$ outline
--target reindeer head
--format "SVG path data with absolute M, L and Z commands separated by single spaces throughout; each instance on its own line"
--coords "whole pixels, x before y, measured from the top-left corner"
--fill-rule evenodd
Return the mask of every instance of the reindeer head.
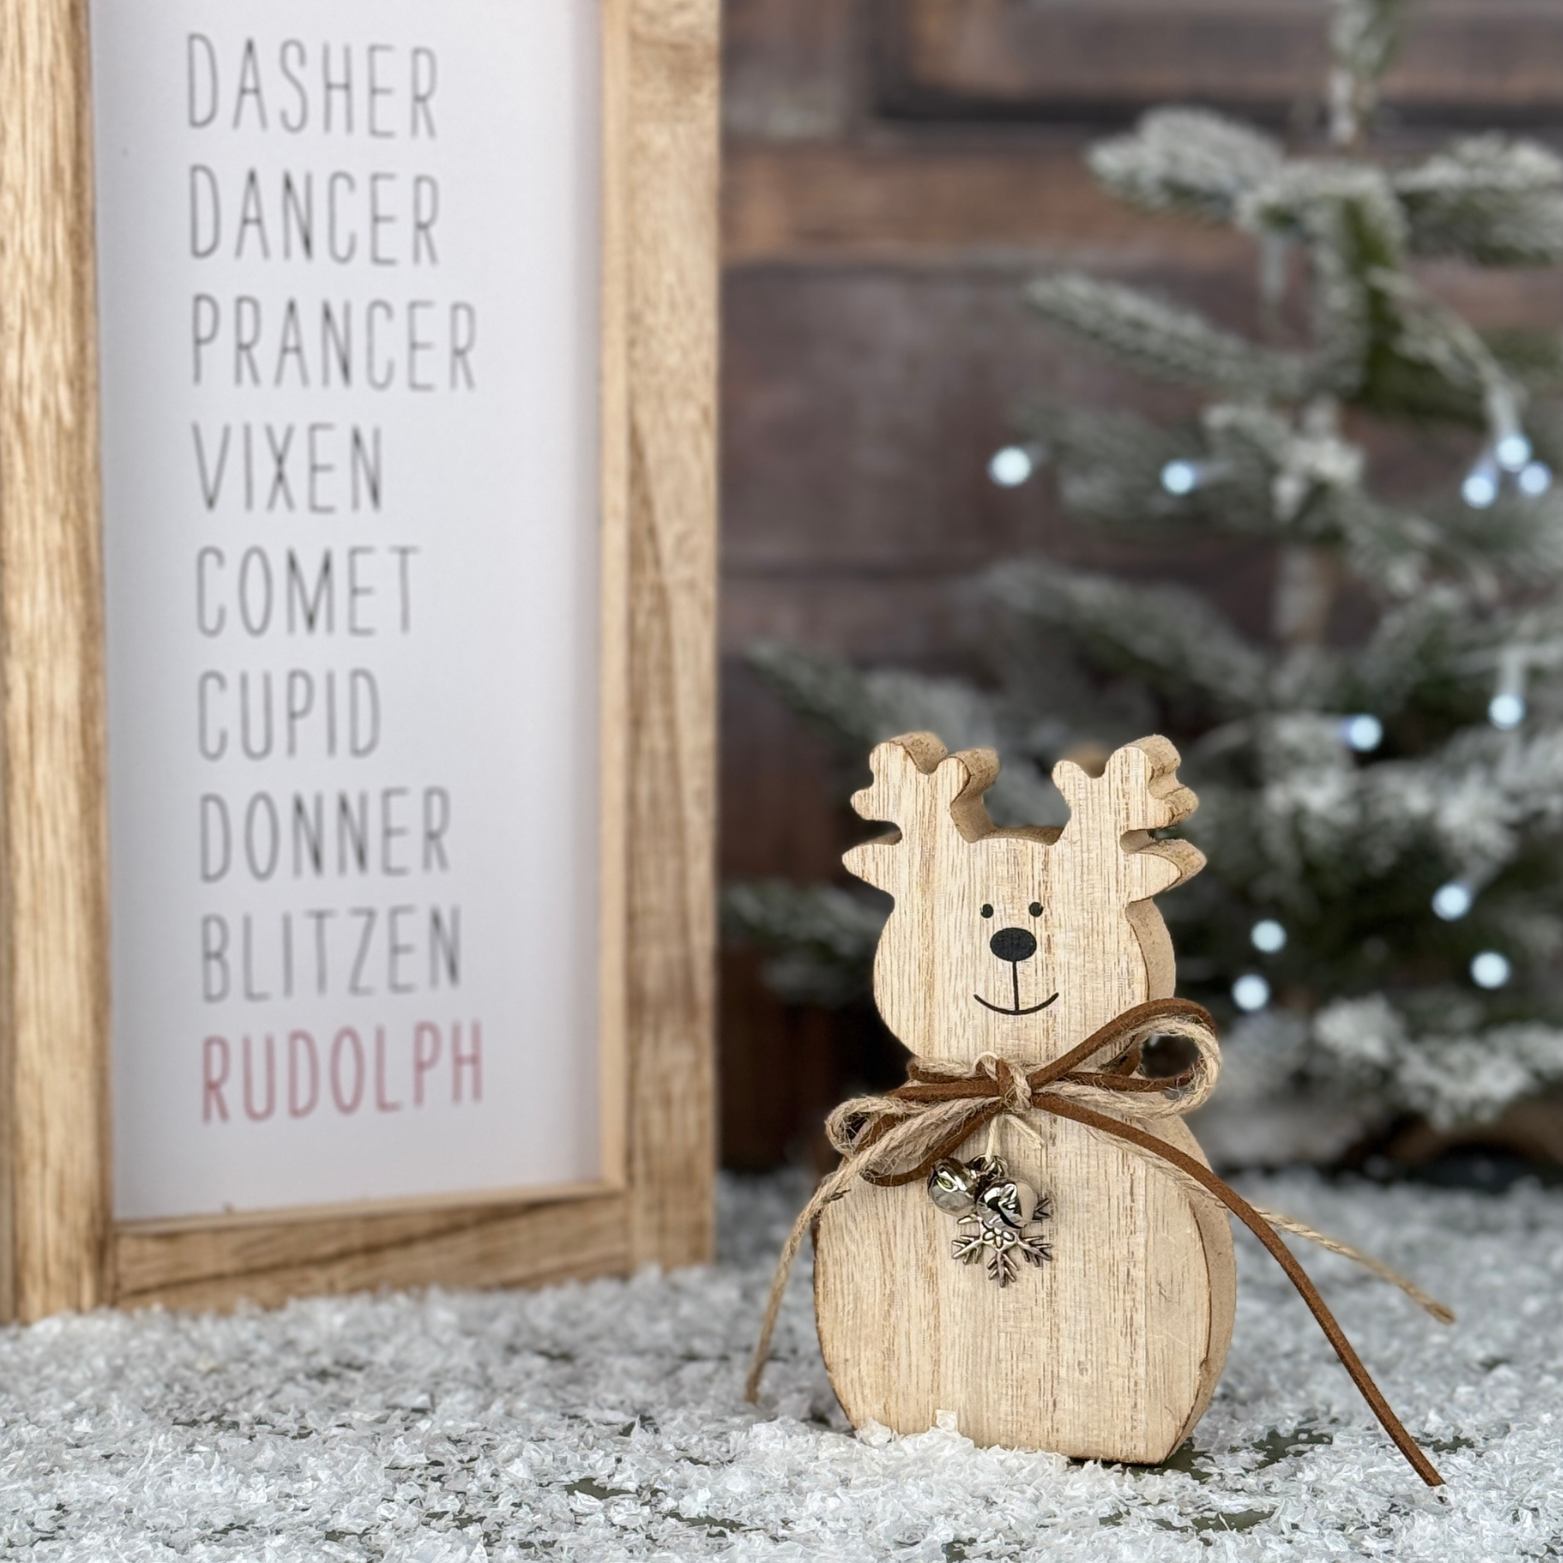
M 893 822 L 898 832 L 847 852 L 848 870 L 894 897 L 895 905 L 876 952 L 875 993 L 884 1021 L 914 1053 L 970 1062 L 988 1050 L 1026 1061 L 1046 1062 L 1137 1002 L 1172 994 L 1174 979 L 1171 943 L 1150 898 L 1192 876 L 1205 862 L 1198 850 L 1182 840 L 1154 841 L 1149 833 L 1192 814 L 1198 800 L 1176 781 L 1177 751 L 1164 737 L 1148 737 L 1115 751 L 1099 779 L 1064 760 L 1052 775 L 1072 812 L 1064 829 L 997 829 L 981 798 L 999 771 L 991 749 L 949 754 L 933 735 L 919 732 L 879 744 L 870 758 L 875 781 L 851 800 L 860 816 Z

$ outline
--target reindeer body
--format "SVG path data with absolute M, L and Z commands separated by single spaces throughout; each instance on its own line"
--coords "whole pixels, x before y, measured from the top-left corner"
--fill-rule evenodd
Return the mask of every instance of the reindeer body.
M 916 1433 L 949 1411 L 976 1442 L 1053 1450 L 1076 1457 L 1155 1463 L 1172 1453 L 1204 1411 L 1220 1375 L 1230 1338 L 1236 1279 L 1228 1223 L 1166 1172 L 1117 1142 L 1070 1121 L 1035 1119 L 1041 1143 L 1001 1119 L 998 1148 L 1014 1174 L 1052 1197 L 1051 1262 L 1000 1290 L 981 1270 L 950 1260 L 951 1225 L 919 1182 L 889 1189 L 858 1183 L 820 1217 L 815 1286 L 820 1339 L 833 1384 L 850 1419 Z M 1053 774 L 1072 811 L 1064 830 L 994 828 L 981 799 L 998 770 L 991 750 L 949 755 L 932 735 L 914 734 L 879 745 L 871 758 L 876 782 L 852 800 L 864 818 L 893 822 L 900 834 L 853 849 L 846 866 L 896 899 L 875 959 L 875 998 L 888 1025 L 916 1056 L 971 1064 L 987 1052 L 1032 1066 L 1054 1059 L 1138 1002 L 1173 993 L 1172 946 L 1151 897 L 1196 873 L 1204 860 L 1190 844 L 1150 837 L 1193 811 L 1194 794 L 1176 784 L 1177 751 L 1153 737 L 1116 751 L 1099 780 L 1062 761 Z M 1162 1138 L 1196 1157 L 1200 1150 L 1179 1119 L 1157 1122 Z M 956 1151 L 963 1160 L 985 1153 L 986 1129 Z

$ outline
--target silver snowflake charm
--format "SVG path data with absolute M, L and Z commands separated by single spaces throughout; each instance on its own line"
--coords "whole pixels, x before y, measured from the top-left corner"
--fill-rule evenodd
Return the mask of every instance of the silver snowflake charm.
M 1052 1256 L 1050 1246 L 1026 1229 L 1050 1217 L 1050 1201 L 1023 1182 L 1010 1176 L 1002 1158 L 977 1158 L 965 1163 L 949 1157 L 938 1162 L 927 1181 L 930 1198 L 938 1208 L 957 1219 L 959 1231 L 952 1243 L 952 1256 L 968 1265 L 985 1259 L 989 1276 L 1002 1288 L 1017 1275 L 1019 1259 L 1037 1267 Z

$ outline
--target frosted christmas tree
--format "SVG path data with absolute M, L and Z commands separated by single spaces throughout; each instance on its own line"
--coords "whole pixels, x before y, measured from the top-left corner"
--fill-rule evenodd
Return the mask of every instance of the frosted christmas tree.
M 1144 374 L 1197 387 L 1202 406 L 1188 427 L 1164 427 L 1121 411 L 1034 406 L 990 470 L 998 484 L 1049 481 L 1073 518 L 1127 537 L 1206 529 L 1263 540 L 1276 555 L 1268 637 L 1249 639 L 1201 596 L 1021 557 L 996 568 L 984 583 L 1011 634 L 1008 681 L 990 689 L 894 671 L 865 671 L 793 648 L 756 647 L 753 662 L 855 760 L 876 740 L 926 727 L 955 747 L 993 745 L 1005 764 L 988 804 L 999 823 L 1064 819 L 1047 771 L 1064 754 L 1084 763 L 1148 729 L 1174 737 L 1202 806 L 1183 831 L 1209 857 L 1209 869 L 1169 905 L 1185 992 L 1237 1020 L 1230 1055 L 1254 1096 L 1348 1100 L 1383 1120 L 1408 1111 L 1442 1124 L 1487 1118 L 1563 1075 L 1563 507 L 1551 470 L 1563 459 L 1563 340 L 1549 334 L 1479 332 L 1419 281 L 1418 261 L 1437 256 L 1489 268 L 1563 263 L 1563 161 L 1540 144 L 1493 135 L 1464 138 L 1417 160 L 1373 157 L 1367 145 L 1378 85 L 1410 8 L 1396 0 L 1335 0 L 1330 12 L 1329 146 L 1295 154 L 1261 131 L 1197 108 L 1162 108 L 1089 154 L 1096 178 L 1126 203 L 1234 228 L 1253 240 L 1266 328 L 1259 340 L 1231 332 L 1172 302 L 1076 273 L 1036 278 L 1026 297 L 1040 314 Z M 835 1003 L 863 990 L 883 908 L 844 889 L 765 883 L 729 890 L 730 924 L 772 952 L 767 975 L 785 997 Z M 1468 447 L 1469 467 L 1416 506 L 1377 497 L 1365 442 L 1382 423 L 1445 428 Z M 1334 624 L 1366 616 L 1371 627 L 1347 641 Z

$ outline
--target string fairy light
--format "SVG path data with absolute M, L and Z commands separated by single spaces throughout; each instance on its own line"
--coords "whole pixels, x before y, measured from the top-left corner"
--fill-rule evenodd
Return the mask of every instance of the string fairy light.
M 1256 973 L 1245 973 L 1237 978 L 1231 989 L 1232 1000 L 1239 1009 L 1250 1013 L 1259 1011 L 1265 1008 L 1270 998 L 1270 985 L 1264 977 Z
M 1516 484 L 1520 491 L 1529 498 L 1540 498 L 1550 491 L 1553 481 L 1553 471 L 1546 463 L 1539 460 L 1531 460 L 1518 473 Z
M 1532 444 L 1523 432 L 1517 429 L 1504 434 L 1494 444 L 1494 455 L 1497 463 L 1505 472 L 1518 473 L 1530 462 L 1532 454 Z
M 1512 972 L 1511 963 L 1503 954 L 1495 951 L 1483 951 L 1474 956 L 1470 964 L 1470 976 L 1477 986 L 1490 990 L 1501 988 L 1508 982 Z
M 1255 923 L 1250 932 L 1250 939 L 1254 947 L 1263 953 L 1270 954 L 1277 953 L 1285 947 L 1288 937 L 1284 927 L 1277 919 L 1267 918 Z
M 1208 469 L 1205 463 L 1185 458 L 1178 458 L 1168 462 L 1161 468 L 1160 479 L 1162 488 L 1168 493 L 1176 497 L 1183 497 L 1193 492 L 1205 482 L 1208 476 Z
M 1497 501 L 1506 478 L 1513 478 L 1518 491 L 1528 498 L 1538 498 L 1550 491 L 1553 475 L 1548 464 L 1536 458 L 1533 442 L 1525 431 L 1520 416 L 1523 394 L 1512 384 L 1501 379 L 1489 385 L 1486 397 L 1487 420 L 1491 441 L 1463 481 L 1461 493 L 1469 507 L 1485 510 Z
M 1492 726 L 1500 730 L 1511 730 L 1519 726 L 1525 719 L 1527 708 L 1524 692 L 1529 659 L 1524 646 L 1509 646 L 1499 654 L 1497 686 L 1488 706 L 1488 719 Z
M 1013 488 L 1022 485 L 1032 476 L 1041 454 L 1038 448 L 1033 446 L 1010 445 L 997 450 L 988 463 L 988 474 L 991 481 L 998 487 Z
M 1489 383 L 1485 399 L 1488 426 L 1491 432 L 1491 452 L 1498 466 L 1506 473 L 1518 473 L 1532 458 L 1532 445 L 1522 426 L 1520 412 L 1523 394 L 1513 383 L 1502 378 Z
M 1523 722 L 1527 709 L 1524 697 L 1520 694 L 1512 692 L 1500 692 L 1491 699 L 1488 708 L 1488 718 L 1491 725 L 1501 730 L 1512 730 Z
M 1496 501 L 1499 495 L 1501 474 L 1498 464 L 1490 454 L 1484 454 L 1466 475 L 1461 487 L 1461 495 L 1468 507 L 1480 510 L 1490 508 Z
M 1341 728 L 1342 739 L 1349 748 L 1359 753 L 1371 753 L 1379 747 L 1383 738 L 1383 725 L 1379 718 L 1369 713 L 1356 713 L 1342 719 Z

